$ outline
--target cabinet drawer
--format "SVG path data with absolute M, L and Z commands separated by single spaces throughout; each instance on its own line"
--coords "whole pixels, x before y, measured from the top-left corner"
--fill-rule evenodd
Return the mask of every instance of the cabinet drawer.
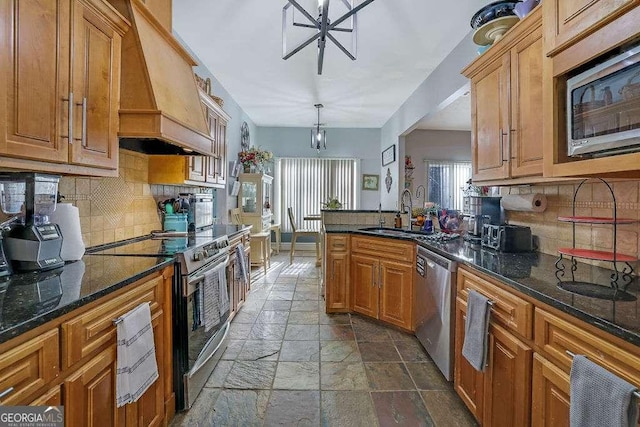
M 59 334 L 56 328 L 13 348 L 2 354 L 0 361 L 0 393 L 13 389 L 0 399 L 0 405 L 25 405 L 29 403 L 24 399 L 50 382 L 59 375 Z
M 608 340 L 603 339 L 587 330 L 589 325 L 580 326 L 579 321 L 568 322 L 548 312 L 536 307 L 535 312 L 535 344 L 546 354 L 559 362 L 559 366 L 564 367 L 568 373 L 573 359 L 567 354 L 567 350 L 575 354 L 582 354 L 586 356 L 592 361 L 602 366 L 616 375 L 637 386 L 640 385 L 640 352 L 632 353 L 621 348 Z
M 68 368 L 80 360 L 99 350 L 108 343 L 115 344 L 116 336 L 116 329 L 112 321 L 144 302 L 150 302 L 152 313 L 161 307 L 163 300 L 163 276 L 161 275 L 138 285 L 134 288 L 62 324 L 62 358 L 64 368 Z
M 394 260 L 398 260 L 413 263 L 414 259 L 415 244 L 411 243 L 407 243 L 385 238 L 354 237 L 352 239 L 352 251 L 360 253 L 372 255 L 377 257 L 384 256 L 385 259 Z
M 327 235 L 327 249 L 330 251 L 348 251 L 348 246 L 349 240 L 348 236 L 344 235 Z
M 491 317 L 513 331 L 528 339 L 532 339 L 532 330 L 533 308 L 532 304 L 520 298 L 490 282 L 486 279 L 464 269 L 459 269 L 457 283 L 459 296 L 466 302 L 469 289 L 473 289 L 490 299 L 493 303 Z

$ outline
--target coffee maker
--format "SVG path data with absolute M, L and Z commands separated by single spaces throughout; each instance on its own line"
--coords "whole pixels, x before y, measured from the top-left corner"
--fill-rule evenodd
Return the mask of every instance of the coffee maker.
M 470 241 L 480 243 L 484 224 L 489 224 L 498 225 L 502 223 L 502 212 L 500 204 L 501 197 L 477 196 L 465 196 L 463 199 L 463 225 L 465 230 L 464 238 Z
M 4 213 L 12 218 L 4 223 L 8 225 L 8 229 L 3 234 L 3 244 L 8 261 L 15 271 L 24 271 L 47 270 L 63 266 L 64 262 L 60 256 L 63 238 L 58 225 L 49 222 L 49 215 L 55 211 L 56 205 L 59 176 L 28 172 L 18 172 L 16 173 L 0 173 L 0 207 Z

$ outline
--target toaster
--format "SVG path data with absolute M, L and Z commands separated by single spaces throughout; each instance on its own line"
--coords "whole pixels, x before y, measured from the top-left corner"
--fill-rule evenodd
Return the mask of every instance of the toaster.
M 495 250 L 505 252 L 529 252 L 533 250 L 532 236 L 530 227 L 511 225 L 500 225 L 484 224 L 481 243 L 483 247 L 488 247 Z

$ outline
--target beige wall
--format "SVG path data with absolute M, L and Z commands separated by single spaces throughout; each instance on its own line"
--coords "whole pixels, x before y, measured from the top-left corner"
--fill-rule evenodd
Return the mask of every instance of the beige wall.
M 572 224 L 557 221 L 558 216 L 571 216 L 573 195 L 578 183 L 574 184 L 550 185 L 540 185 L 527 187 L 501 188 L 501 194 L 514 194 L 545 193 L 548 203 L 545 213 L 532 213 L 511 211 L 505 212 L 509 223 L 530 226 L 533 234 L 539 238 L 539 251 L 556 256 L 559 247 L 572 247 Z M 576 199 L 576 215 L 584 216 L 612 217 L 613 202 L 606 185 L 597 180 L 590 180 L 581 187 Z M 640 181 L 618 181 L 611 183 L 616 199 L 618 218 L 640 219 Z M 576 246 L 589 249 L 611 251 L 613 247 L 612 225 L 586 225 L 576 225 Z M 640 227 L 638 223 L 627 225 L 618 225 L 617 250 L 621 253 L 639 257 L 639 243 Z M 610 269 L 610 263 L 600 263 Z
M 157 200 L 173 197 L 182 192 L 193 192 L 193 188 L 163 185 L 149 185 L 148 180 L 148 156 L 125 150 L 120 150 L 119 177 L 113 178 L 61 177 L 59 191 L 65 198 L 62 202 L 71 202 L 79 208 L 82 234 L 85 245 L 93 246 L 148 234 L 152 230 L 162 229 L 161 218 L 157 209 Z

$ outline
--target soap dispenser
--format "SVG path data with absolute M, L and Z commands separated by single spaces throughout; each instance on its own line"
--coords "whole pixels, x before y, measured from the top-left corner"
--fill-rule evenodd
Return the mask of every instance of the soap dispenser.
M 402 228 L 402 220 L 400 212 L 397 212 L 394 221 L 394 227 L 399 229 Z

